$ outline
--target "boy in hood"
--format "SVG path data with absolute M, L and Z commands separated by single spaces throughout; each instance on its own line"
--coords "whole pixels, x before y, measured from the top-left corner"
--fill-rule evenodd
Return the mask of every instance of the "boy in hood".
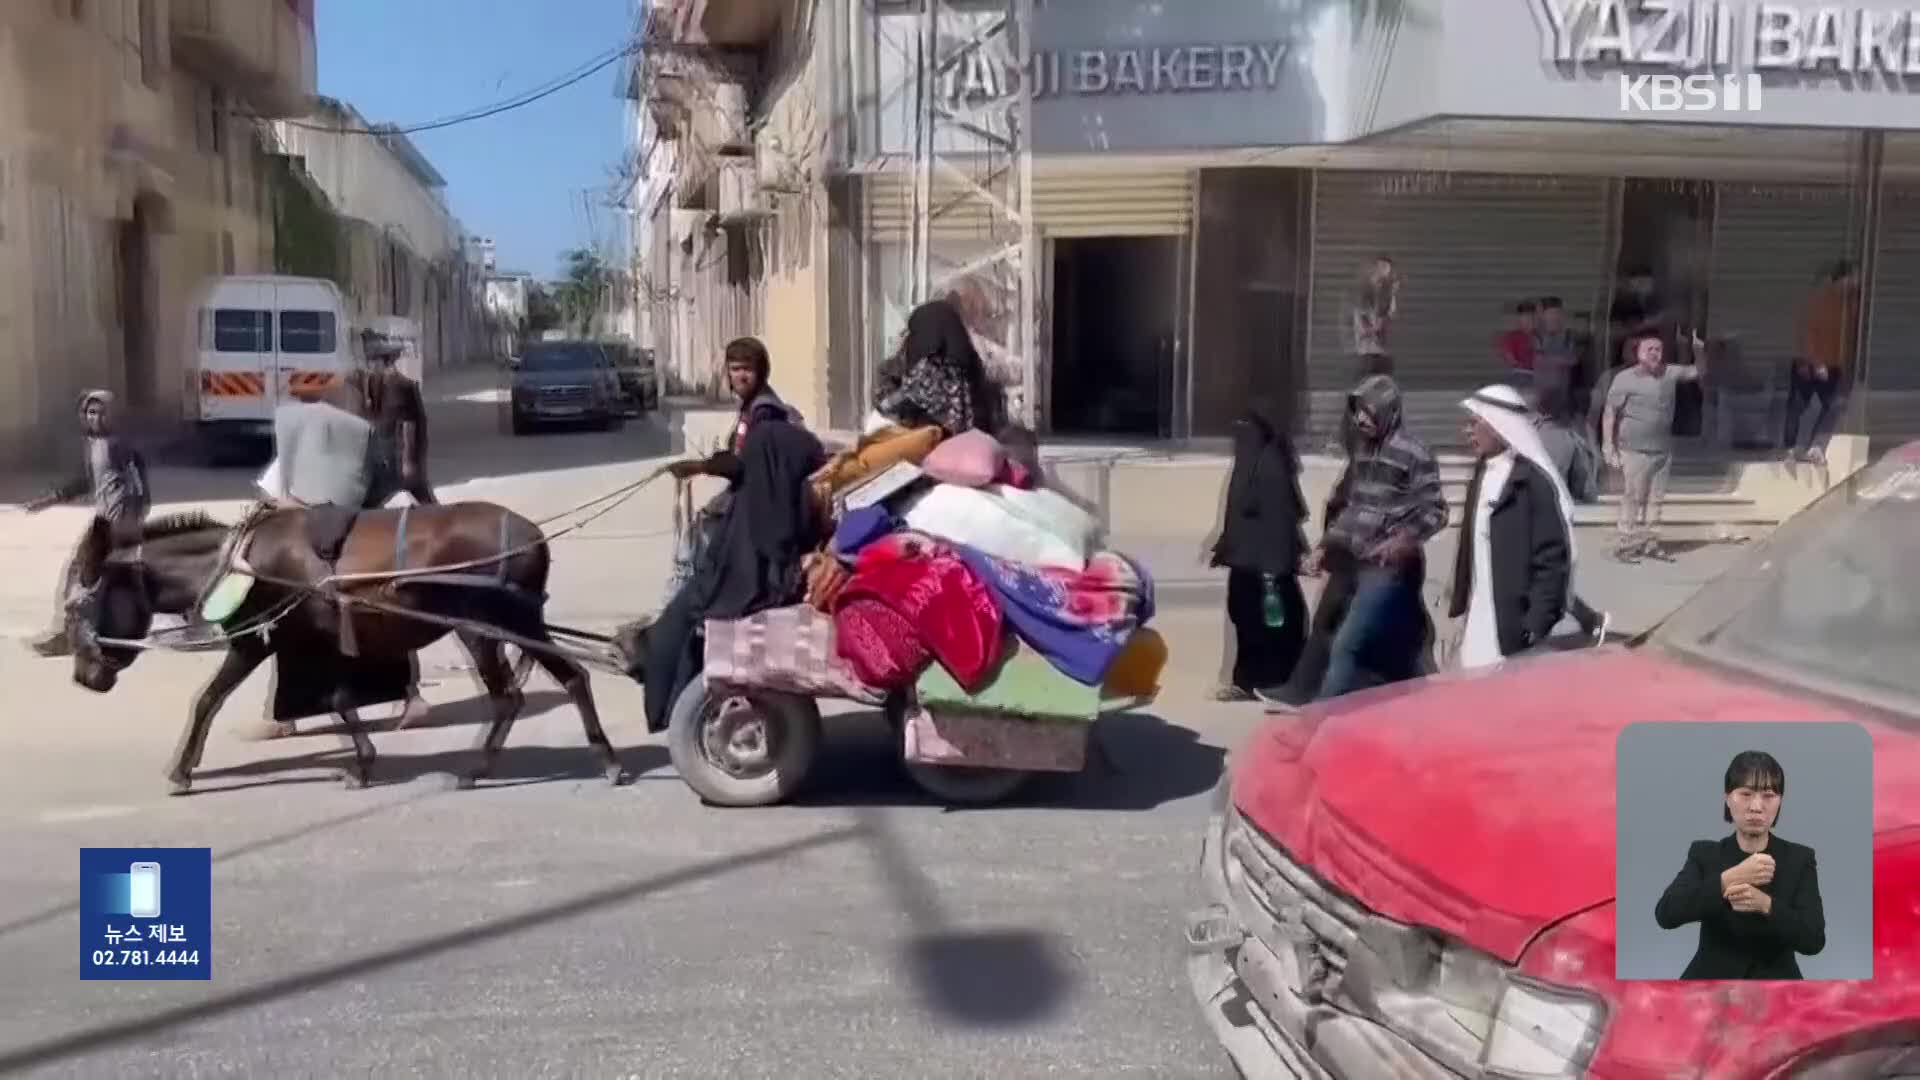
M 113 395 L 109 391 L 97 389 L 84 392 L 79 401 L 78 411 L 85 436 L 84 453 L 80 469 L 67 480 L 25 506 L 27 513 L 37 513 L 54 505 L 92 495 L 95 521 L 104 523 L 115 548 L 141 543 L 144 523 L 151 506 L 146 467 L 143 457 L 113 433 Z M 51 657 L 66 655 L 69 648 L 66 627 L 66 612 L 79 564 L 79 553 L 94 525 L 90 523 L 73 555 L 62 570 L 52 626 L 30 644 L 37 653 Z
M 1436 462 L 1429 448 L 1403 427 L 1401 393 L 1390 377 L 1376 374 L 1361 381 L 1349 398 L 1347 421 L 1352 429 L 1350 463 L 1335 489 L 1344 499 L 1330 510 L 1327 532 L 1306 563 L 1310 574 L 1329 564 L 1351 566 L 1355 574 L 1354 593 L 1334 638 L 1318 697 L 1325 700 L 1361 688 L 1369 674 L 1386 683 L 1416 676 L 1428 622 L 1421 593 L 1425 575 L 1424 544 L 1446 526 L 1448 514 Z

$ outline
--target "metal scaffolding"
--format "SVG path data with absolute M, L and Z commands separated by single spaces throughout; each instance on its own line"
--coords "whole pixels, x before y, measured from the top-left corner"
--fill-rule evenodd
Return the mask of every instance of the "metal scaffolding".
M 947 296 L 957 300 L 991 369 L 1007 389 L 1010 418 L 1036 427 L 1045 413 L 1040 399 L 1039 251 L 1032 213 L 1030 42 L 1034 0 L 918 0 L 920 23 L 915 57 L 908 70 L 912 96 L 910 260 L 914 303 Z

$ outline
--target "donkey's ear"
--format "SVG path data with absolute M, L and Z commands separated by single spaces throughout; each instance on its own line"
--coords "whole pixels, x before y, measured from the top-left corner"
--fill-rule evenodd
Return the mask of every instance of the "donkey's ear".
M 97 517 L 92 522 L 80 547 L 76 569 L 77 579 L 82 586 L 91 587 L 99 582 L 112 547 L 110 534 L 106 521 Z

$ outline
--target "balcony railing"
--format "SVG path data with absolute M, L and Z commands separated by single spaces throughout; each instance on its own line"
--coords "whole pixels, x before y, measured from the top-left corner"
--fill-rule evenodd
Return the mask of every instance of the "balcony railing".
M 257 114 L 270 117 L 299 116 L 308 111 L 316 88 L 316 60 L 313 21 L 313 0 L 172 0 L 170 22 L 175 63 L 229 89 Z

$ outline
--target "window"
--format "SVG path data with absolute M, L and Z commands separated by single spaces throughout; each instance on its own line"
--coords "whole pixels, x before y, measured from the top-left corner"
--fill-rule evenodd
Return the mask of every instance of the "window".
M 332 311 L 295 310 L 280 311 L 279 351 L 290 354 L 320 354 L 333 352 L 336 347 L 336 318 Z
M 272 313 L 266 310 L 216 309 L 213 314 L 213 347 L 217 352 L 266 352 L 272 349 Z

